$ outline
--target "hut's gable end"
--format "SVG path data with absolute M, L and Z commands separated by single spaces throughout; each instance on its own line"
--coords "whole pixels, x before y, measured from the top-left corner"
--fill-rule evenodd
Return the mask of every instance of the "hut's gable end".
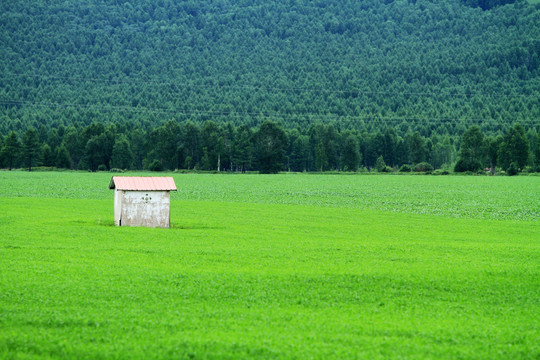
M 114 193 L 115 193 L 114 200 L 114 213 L 115 225 L 120 226 L 121 226 L 121 220 L 120 222 L 121 215 L 122 203 L 123 195 L 123 191 L 119 190 L 115 190 Z
M 170 219 L 170 195 L 169 191 L 119 191 L 121 194 L 121 205 L 119 225 L 124 226 L 134 226 L 159 227 L 168 228 Z

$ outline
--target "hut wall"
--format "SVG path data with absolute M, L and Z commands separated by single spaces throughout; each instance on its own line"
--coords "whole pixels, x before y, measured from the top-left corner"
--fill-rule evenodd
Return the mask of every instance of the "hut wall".
M 118 225 L 125 226 L 134 226 L 157 227 L 168 228 L 170 225 L 170 191 L 116 191 L 121 194 L 121 199 L 117 200 L 120 210 Z M 115 208 L 115 220 L 116 218 L 116 206 Z M 115 206 L 117 205 L 115 196 Z
M 114 217 L 115 225 L 119 226 L 120 225 L 122 201 L 123 195 L 124 192 L 116 189 L 115 191 L 114 204 Z

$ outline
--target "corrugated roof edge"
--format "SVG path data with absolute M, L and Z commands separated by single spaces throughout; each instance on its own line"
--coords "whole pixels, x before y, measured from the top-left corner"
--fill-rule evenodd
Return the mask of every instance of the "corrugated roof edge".
M 109 189 L 113 189 L 139 191 L 178 191 L 174 181 L 173 177 L 134 177 L 112 176 L 109 186 Z

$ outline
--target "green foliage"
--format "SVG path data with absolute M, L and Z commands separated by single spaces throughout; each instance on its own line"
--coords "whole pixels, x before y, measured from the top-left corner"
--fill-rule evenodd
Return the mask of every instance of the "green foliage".
M 432 175 L 449 175 L 449 171 L 440 169 L 439 169 L 432 171 Z
M 219 170 L 218 162 L 220 162 L 220 158 L 224 151 L 224 142 L 222 134 L 218 124 L 213 121 L 206 121 L 202 126 L 201 131 L 201 135 L 203 150 L 202 170 Z
M 326 154 L 326 150 L 323 142 L 321 140 L 317 145 L 315 155 L 315 165 L 318 171 L 322 172 L 323 171 L 328 170 L 328 159 Z
M 37 131 L 32 128 L 24 132 L 22 139 L 22 154 L 25 164 L 30 172 L 32 167 L 37 161 L 37 157 L 39 152 L 39 139 Z
M 197 125 L 192 122 L 188 121 L 184 125 L 182 133 L 182 144 L 181 148 L 183 157 L 185 158 L 184 163 L 184 168 L 189 169 L 193 169 L 197 163 L 199 163 L 201 156 L 201 138 L 200 129 Z
M 537 168 L 540 168 L 540 133 L 538 133 L 536 143 L 534 150 L 534 154 L 535 164 Z
M 164 169 L 163 165 L 162 164 L 159 160 L 155 159 L 150 163 L 150 164 L 148 168 L 150 171 L 159 172 L 163 171 Z
M 234 141 L 233 159 L 232 160 L 236 165 L 237 163 L 237 168 L 243 173 L 247 171 L 251 166 L 253 159 L 253 152 L 252 137 L 253 135 L 250 129 L 246 126 L 240 126 L 237 132 L 237 135 Z
M 301 172 L 310 170 L 310 146 L 309 137 L 306 135 L 299 135 L 291 139 L 292 143 L 291 148 L 291 152 L 289 158 L 290 167 L 292 171 L 297 171 Z
M 149 149 L 148 154 L 148 158 L 153 159 L 158 159 L 164 168 L 170 169 L 174 169 L 178 167 L 177 157 L 181 131 L 180 127 L 176 121 L 170 120 L 163 125 L 154 129 L 150 132 L 147 145 Z
M 515 3 L 521 1 L 519 0 L 462 0 L 464 3 L 470 6 L 475 7 L 479 7 L 483 9 L 484 10 L 488 10 L 503 5 Z
M 512 162 L 508 167 L 506 170 L 507 175 L 512 176 L 517 175 L 519 171 L 518 165 L 514 162 Z
M 447 134 L 442 140 L 438 137 L 434 138 L 435 143 L 429 156 L 432 160 L 432 165 L 436 168 L 440 168 L 452 164 L 455 160 L 456 151 L 451 139 Z
M 17 134 L 15 132 L 11 131 L 6 137 L 2 148 L 0 152 L 0 158 L 8 167 L 11 171 L 13 167 L 17 160 L 21 150 L 21 145 L 18 138 Z
M 79 139 L 85 144 L 81 166 L 95 172 L 97 167 L 102 164 L 109 168 L 116 136 L 116 128 L 113 124 L 106 128 L 102 125 L 98 123 L 93 123 L 85 128 L 82 135 Z
M 475 172 L 483 168 L 483 162 L 485 157 L 484 136 L 481 130 L 478 126 L 472 126 L 463 134 L 461 144 L 459 155 L 459 158 L 455 166 L 454 171 L 459 172 L 464 172 L 468 171 Z
M 472 124 L 480 124 L 489 135 L 506 129 L 514 119 L 526 126 L 540 117 L 539 97 L 540 56 L 538 43 L 539 25 L 537 8 L 523 2 L 482 12 L 469 6 L 480 6 L 488 10 L 509 0 L 425 1 L 358 1 L 294 2 L 212 1 L 186 2 L 140 0 L 135 4 L 111 1 L 67 2 L 27 0 L 18 2 L 6 1 L 0 3 L 0 45 L 2 76 L 0 83 L 0 134 L 5 135 L 14 130 L 20 135 L 29 127 L 68 128 L 72 125 L 86 126 L 97 120 L 149 131 L 170 120 L 244 124 L 255 127 L 267 119 L 282 121 L 286 128 L 307 128 L 310 124 L 338 122 L 341 128 L 384 134 L 386 126 L 396 130 L 398 136 L 419 131 L 423 138 L 436 134 L 456 136 Z M 66 144 L 76 167 L 79 156 Z M 388 164 L 395 165 L 389 153 L 382 153 Z M 197 163 L 202 155 L 188 154 Z
M 202 124 L 205 131 L 201 132 L 201 127 L 193 123 L 180 124 L 170 121 L 146 133 L 139 129 L 131 130 L 113 125 L 104 126 L 96 122 L 81 129 L 71 128 L 64 132 L 62 136 L 49 136 L 51 143 L 42 145 L 38 158 L 42 162 L 46 151 L 47 164 L 54 165 L 61 145 L 71 160 L 64 160 L 61 167 L 68 167 L 70 162 L 73 168 L 95 171 L 100 164 L 127 169 L 146 168 L 155 159 L 160 161 L 164 169 L 195 169 L 244 172 L 248 170 L 261 170 L 261 163 L 257 157 L 263 155 L 263 151 L 270 151 L 274 140 L 261 136 L 262 125 L 254 132 L 246 125 L 235 126 L 230 123 L 219 125 L 213 122 Z M 274 162 L 276 171 L 287 170 L 299 172 L 306 171 L 356 171 L 359 166 L 375 168 L 377 158 L 382 156 L 386 164 L 386 155 L 391 159 L 394 168 L 398 168 L 411 159 L 429 158 L 434 160 L 434 168 L 452 168 L 455 155 L 454 139 L 447 135 L 424 139 L 419 133 L 407 133 L 404 139 L 389 130 L 373 134 L 363 133 L 359 135 L 349 130 L 338 131 L 333 124 L 317 124 L 306 129 L 285 130 L 280 124 L 272 123 L 278 145 L 274 155 L 279 155 Z M 466 130 L 461 141 L 460 156 L 455 167 L 458 172 L 476 172 L 487 166 L 495 173 L 495 167 L 511 158 L 534 165 L 536 158 L 534 154 L 537 134 L 534 128 L 525 133 L 524 128 L 517 125 L 507 131 L 506 136 L 486 137 L 476 126 Z M 9 154 L 15 154 L 12 158 L 12 164 L 18 165 L 17 134 L 13 132 L 4 142 L 0 156 L 1 166 L 9 167 Z M 59 143 L 51 158 L 52 145 Z M 411 147 L 423 149 L 412 152 Z
M 500 135 L 495 138 L 488 138 L 485 140 L 486 142 L 485 146 L 490 167 L 492 173 L 494 173 L 495 169 L 498 164 L 499 160 L 499 150 L 503 141 L 503 139 Z
M 260 163 L 262 145 L 256 135 L 265 120 L 278 121 L 287 138 L 273 172 L 281 170 L 304 171 L 340 171 L 373 166 L 380 155 L 390 167 L 427 162 L 438 168 L 454 164 L 461 135 L 476 124 L 491 143 L 484 142 L 479 157 L 462 148 L 458 169 L 475 172 L 480 168 L 508 167 L 513 160 L 521 170 L 526 165 L 537 166 L 532 137 L 528 140 L 532 148 L 515 150 L 515 140 L 500 142 L 494 140 L 519 124 L 532 136 L 539 126 L 540 30 L 537 7 L 520 2 L 508 7 L 505 0 L 426 1 L 372 1 L 280 2 L 220 1 L 182 2 L 141 0 L 134 4 L 113 1 L 63 2 L 29 0 L 0 2 L 0 69 L 0 138 L 14 132 L 17 138 L 30 128 L 38 130 L 39 146 L 47 144 L 55 155 L 61 143 L 68 151 L 73 169 L 95 169 L 102 163 L 140 170 L 157 158 L 165 169 L 194 169 L 238 171 L 270 171 Z M 0 167 L 12 168 L 28 161 L 2 144 Z M 120 135 L 128 139 L 120 141 L 114 151 Z
M 414 171 L 417 172 L 427 172 L 429 173 L 433 171 L 434 169 L 432 165 L 426 162 L 422 162 L 417 164 L 414 166 Z
M 452 177 L 325 175 L 228 176 L 172 174 L 182 190 L 172 194 L 172 229 L 120 228 L 113 226 L 113 193 L 108 189 L 111 173 L 37 173 L 0 171 L 0 210 L 0 243 L 2 264 L 0 350 L 4 358 L 223 358 L 338 358 L 342 359 L 373 358 L 501 359 L 538 358 L 538 311 L 539 197 L 530 197 L 538 188 L 538 177 Z
M 357 171 L 360 161 L 359 143 L 357 137 L 351 134 L 346 137 L 344 146 L 343 155 L 343 163 L 345 171 Z
M 405 164 L 400 167 L 399 172 L 411 172 L 412 170 L 411 166 L 407 164 Z
M 517 124 L 513 127 L 509 128 L 505 134 L 499 149 L 499 156 L 502 167 L 506 169 L 513 163 L 517 167 L 518 171 L 523 169 L 527 162 L 529 155 L 529 146 L 527 137 L 526 137 L 524 128 L 521 125 Z
M 482 169 L 482 165 L 480 162 L 469 159 L 465 159 L 459 158 L 454 167 L 454 171 L 457 172 L 476 172 Z
M 261 173 L 276 173 L 282 170 L 285 157 L 284 149 L 287 142 L 286 135 L 282 128 L 277 123 L 267 120 L 260 127 L 255 136 L 256 140 L 255 157 Z
M 47 167 L 51 167 L 55 165 L 55 155 L 52 150 L 50 146 L 47 144 L 43 144 L 41 148 L 40 161 L 40 165 L 43 166 Z
M 67 149 L 64 144 L 61 144 L 57 149 L 56 153 L 55 166 L 58 168 L 71 169 L 72 165 L 71 158 Z
M 379 172 L 384 172 L 386 168 L 386 165 L 384 160 L 382 156 L 379 156 L 376 161 L 375 166 L 376 171 Z
M 133 154 L 131 150 L 130 145 L 125 135 L 122 134 L 116 139 L 112 150 L 111 167 L 122 169 L 127 169 L 131 167 L 133 159 Z
M 426 161 L 427 155 L 426 141 L 420 134 L 419 132 L 415 132 L 414 134 L 407 136 L 407 140 L 410 151 L 410 161 L 414 164 L 420 163 Z

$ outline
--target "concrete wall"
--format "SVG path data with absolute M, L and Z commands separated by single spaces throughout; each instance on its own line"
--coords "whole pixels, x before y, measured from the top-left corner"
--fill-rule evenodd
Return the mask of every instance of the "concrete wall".
M 170 225 L 170 191 L 115 191 L 115 224 L 121 226 L 134 226 L 157 227 L 168 228 Z
M 115 224 L 116 226 L 120 226 L 121 206 L 123 195 L 123 191 L 118 191 L 120 190 L 115 189 L 114 206 L 114 218 Z

